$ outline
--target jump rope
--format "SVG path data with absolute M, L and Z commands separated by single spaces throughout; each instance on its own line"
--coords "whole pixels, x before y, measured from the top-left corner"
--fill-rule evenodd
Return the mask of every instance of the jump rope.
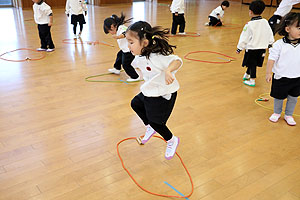
M 192 186 L 191 191 L 188 195 L 184 196 L 185 195 L 180 196 L 168 195 L 156 193 L 150 191 L 146 189 L 137 182 L 126 167 L 120 154 L 119 149 L 119 145 L 123 142 L 129 140 L 135 140 L 140 144 L 138 145 L 142 145 L 140 137 L 136 138 L 137 137 L 129 137 L 122 140 L 117 143 L 117 153 L 120 160 L 123 168 L 127 173 L 129 176 L 138 187 L 144 191 L 152 195 L 163 197 L 180 198 L 187 198 L 191 196 L 194 190 L 194 186 L 191 175 L 190 174 L 182 159 L 178 153 L 176 151 L 176 156 L 178 157 L 184 168 L 189 178 L 191 185 Z M 151 137 L 159 138 L 165 142 L 166 142 L 162 137 L 156 136 L 155 135 Z M 141 137 L 143 137 L 142 135 Z

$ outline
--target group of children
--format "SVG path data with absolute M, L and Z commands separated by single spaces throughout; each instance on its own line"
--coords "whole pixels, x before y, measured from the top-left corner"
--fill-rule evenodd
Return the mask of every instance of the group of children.
M 170 159 L 174 156 L 179 143 L 179 138 L 173 135 L 166 125 L 168 119 L 172 111 L 176 100 L 179 84 L 175 76 L 175 74 L 182 65 L 182 59 L 173 54 L 173 48 L 177 47 L 169 44 L 168 39 L 169 29 L 164 29 L 158 26 L 153 27 L 148 23 L 144 21 L 139 21 L 132 24 L 127 28 L 124 24 L 132 19 L 126 20 L 122 13 L 120 17 L 113 15 L 104 20 L 103 29 L 106 34 L 110 33 L 114 39 L 116 39 L 120 49 L 119 53 L 118 51 L 114 67 L 108 71 L 115 74 L 120 74 L 121 64 L 129 77 L 126 81 L 131 82 L 142 80 L 134 68 L 140 68 L 145 82 L 140 86 L 141 92 L 132 99 L 131 103 L 131 107 L 142 120 L 146 128 L 146 132 L 142 139 L 144 145 L 155 133 L 159 133 L 167 143 L 167 147 L 165 153 L 165 158 Z M 287 104 L 284 118 L 289 125 L 297 125 L 292 116 L 297 102 L 297 98 L 300 94 L 300 18 L 300 13 L 295 13 L 291 12 L 284 16 L 279 24 L 272 30 L 267 20 L 262 18 L 261 15 L 265 8 L 264 2 L 260 0 L 254 0 L 249 7 L 249 15 L 251 19 L 243 28 L 237 48 L 237 53 L 245 50 L 244 59 L 242 65 L 248 67 L 243 77 L 244 83 L 249 86 L 255 86 L 256 70 L 257 66 L 261 67 L 263 62 L 267 47 L 271 49 L 267 66 L 266 82 L 272 81 L 271 97 L 274 97 L 274 112 L 269 119 L 273 122 L 277 122 L 280 117 L 282 111 L 283 99 L 287 99 Z M 42 49 L 55 49 L 51 38 L 50 29 L 52 22 L 52 10 L 41 0 L 34 0 L 35 20 L 42 23 L 38 26 L 48 26 L 49 33 L 47 37 L 49 40 L 42 41 Z M 178 25 L 179 25 L 179 34 L 185 34 L 184 4 L 184 0 L 173 0 L 171 7 L 173 18 L 171 34 L 176 34 Z M 86 15 L 86 7 L 82 6 L 81 1 L 74 7 L 75 3 L 68 0 L 66 14 L 72 14 L 72 23 L 74 26 L 74 38 L 76 35 L 76 26 L 78 21 L 81 24 L 79 36 L 82 30 L 82 24 L 85 23 L 83 15 L 84 11 Z M 220 6 L 213 10 L 209 16 L 210 21 L 205 25 L 216 26 L 222 26 L 221 20 L 225 9 L 229 7 L 229 1 L 223 1 Z M 40 21 L 38 13 L 44 11 L 43 17 L 48 16 L 50 21 Z M 274 40 L 273 34 L 278 33 L 284 37 L 273 44 Z M 45 41 L 48 46 L 44 45 Z
M 38 26 L 38 30 L 41 43 L 41 47 L 36 50 L 40 51 L 44 51 L 51 52 L 55 50 L 55 46 L 52 39 L 51 32 L 51 28 L 53 21 L 53 13 L 50 6 L 43 1 L 45 0 L 31 0 L 34 2 L 33 7 L 34 15 L 34 19 L 35 21 Z M 83 24 L 86 24 L 85 19 L 83 13 L 87 16 L 87 9 L 85 0 L 67 0 L 66 3 L 66 12 L 67 16 L 71 15 L 71 24 L 73 24 L 73 27 L 74 39 L 77 38 L 76 31 L 78 22 L 80 26 L 80 31 L 77 37 L 81 37 L 81 35 L 83 28 Z

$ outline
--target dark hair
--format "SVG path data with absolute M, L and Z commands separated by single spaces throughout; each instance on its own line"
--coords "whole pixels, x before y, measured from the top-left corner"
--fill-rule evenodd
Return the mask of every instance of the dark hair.
M 275 35 L 278 32 L 279 35 L 284 36 L 288 36 L 288 32 L 286 32 L 285 27 L 293 25 L 295 23 L 297 23 L 298 28 L 300 25 L 300 13 L 292 12 L 291 12 L 287 14 L 282 18 L 280 23 L 275 30 Z
M 226 0 L 222 2 L 221 5 L 222 6 L 229 7 L 230 4 L 229 1 Z
M 174 53 L 173 48 L 176 48 L 176 46 L 172 45 L 169 44 L 167 34 L 169 34 L 170 30 L 166 28 L 164 30 L 161 26 L 156 26 L 152 28 L 150 24 L 146 22 L 142 21 L 138 21 L 128 27 L 127 32 L 131 31 L 136 33 L 136 37 L 141 41 L 146 38 L 149 42 L 148 46 L 144 47 L 142 50 L 141 54 L 142 56 L 146 56 L 148 59 L 151 53 L 158 53 L 163 55 L 166 56 Z
M 249 10 L 250 10 L 256 15 L 261 15 L 263 12 L 265 8 L 265 3 L 261 0 L 254 0 L 256 1 L 252 1 L 249 6 Z
M 130 21 L 131 20 L 133 19 L 131 18 L 127 20 L 125 20 L 125 16 L 122 12 L 120 17 L 118 17 L 118 16 L 114 14 L 110 17 L 105 19 L 104 21 L 103 28 L 105 33 L 108 34 L 111 29 L 111 25 L 113 25 L 117 27 L 118 28 L 119 26 L 124 24 Z

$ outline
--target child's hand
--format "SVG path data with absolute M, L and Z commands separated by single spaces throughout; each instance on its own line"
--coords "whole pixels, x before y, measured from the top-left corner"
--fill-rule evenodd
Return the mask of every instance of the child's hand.
M 266 74 L 266 82 L 268 82 L 269 83 L 272 79 L 272 74 Z
M 117 39 L 118 39 L 118 36 L 116 35 L 112 35 L 112 38 Z
M 175 79 L 170 71 L 167 69 L 165 72 L 165 80 L 167 85 L 171 84 Z
M 48 26 L 51 27 L 52 25 L 51 21 L 50 23 L 49 21 Z
M 239 53 L 243 50 L 237 49 L 236 52 L 236 54 L 241 54 Z
M 175 12 L 175 16 L 178 16 L 179 15 L 178 12 Z

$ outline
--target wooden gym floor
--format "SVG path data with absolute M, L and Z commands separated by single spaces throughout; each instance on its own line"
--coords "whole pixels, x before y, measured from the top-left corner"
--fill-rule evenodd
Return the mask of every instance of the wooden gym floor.
M 0 61 L 0 200 L 35 200 L 42 199 L 69 200 L 117 199 L 148 200 L 165 198 L 153 196 L 143 191 L 136 186 L 123 169 L 116 152 L 116 142 L 128 137 L 135 137 L 144 133 L 145 129 L 141 121 L 130 107 L 130 101 L 139 91 L 140 83 L 131 84 L 119 83 L 93 83 L 84 81 L 86 77 L 107 72 L 112 66 L 118 49 L 116 41 L 103 33 L 103 20 L 114 13 L 119 14 L 123 11 L 127 17 L 134 17 L 134 21 L 145 20 L 154 25 L 171 26 L 171 15 L 167 6 L 171 2 L 158 2 L 154 1 L 101 7 L 88 6 L 88 14 L 82 37 L 83 41 L 103 41 L 116 46 L 112 47 L 96 44 L 66 44 L 61 41 L 72 38 L 72 27 L 62 9 L 54 9 L 54 24 L 52 28 L 52 34 L 56 47 L 56 52 L 47 53 L 47 57 L 39 61 L 16 62 Z M 267 121 L 273 111 L 257 106 L 254 101 L 259 95 L 270 91 L 270 85 L 265 82 L 265 66 L 258 70 L 257 86 L 253 88 L 243 85 L 242 79 L 245 69 L 240 66 L 244 54 L 236 55 L 235 50 L 243 26 L 248 20 L 248 6 L 233 1 L 224 16 L 225 28 L 204 27 L 207 16 L 221 2 L 191 0 L 186 2 L 186 31 L 200 33 L 201 37 L 172 37 L 169 42 L 177 45 L 176 54 L 182 58 L 190 51 L 215 51 L 237 58 L 228 64 L 213 64 L 184 60 L 184 65 L 176 75 L 181 85 L 175 107 L 168 123 L 169 129 L 182 140 L 178 150 L 193 178 L 195 190 L 190 200 L 300 200 L 300 117 L 295 117 L 298 125 L 290 128 L 282 119 L 276 124 Z M 164 159 L 165 144 L 161 140 L 154 138 L 144 146 L 140 146 L 133 140 L 122 143 L 119 149 L 126 165 L 137 180 L 147 189 L 153 192 L 171 195 L 179 195 L 163 182 L 167 181 L 183 194 L 188 194 L 192 187 L 177 156 L 169 161 Z M 20 10 L 12 8 L 1 8 L 0 54 L 19 48 L 39 48 L 39 40 L 36 26 L 33 20 L 32 10 Z M 218 55 L 197 53 L 190 56 L 194 58 L 222 62 L 226 58 Z M 100 80 L 111 80 L 126 79 L 126 74 L 104 76 Z M 15 59 L 24 58 L 25 52 L 6 54 L 6 58 Z M 268 7 L 262 15 L 268 19 L 276 9 Z M 271 109 L 273 101 L 261 103 Z M 294 113 L 300 114 L 299 102 Z M 40 55 L 35 53 L 29 53 L 32 58 Z

